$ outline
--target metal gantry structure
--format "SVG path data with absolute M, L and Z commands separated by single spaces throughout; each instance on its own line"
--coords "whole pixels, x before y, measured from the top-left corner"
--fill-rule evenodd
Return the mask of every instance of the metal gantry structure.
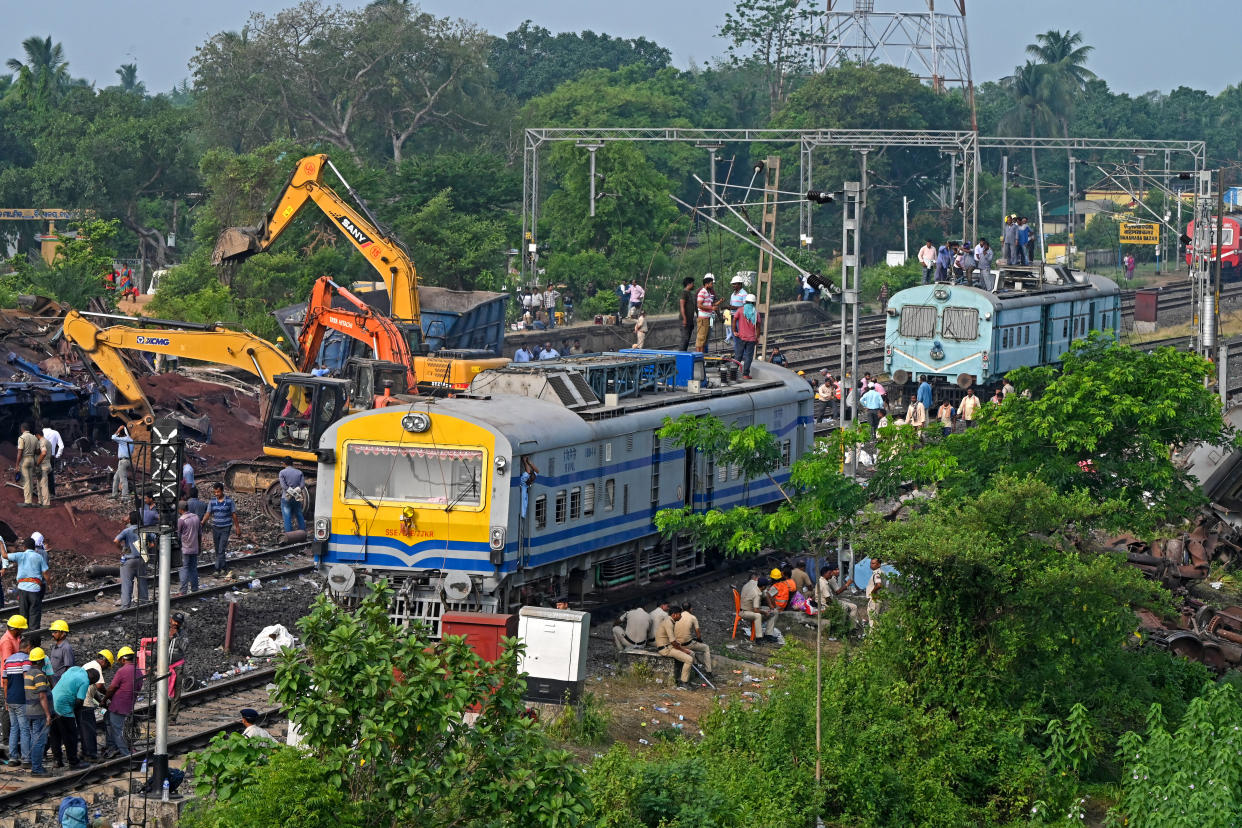
M 1196 175 L 1205 168 L 1206 150 L 1205 141 L 999 136 L 981 136 L 971 130 L 753 129 L 706 129 L 675 127 L 559 127 L 525 129 L 523 172 L 522 231 L 526 249 L 520 265 L 523 276 L 534 276 L 538 269 L 538 222 L 540 207 L 540 156 L 545 145 L 572 141 L 595 157 L 597 150 L 611 142 L 668 143 L 691 144 L 709 151 L 709 180 L 715 189 L 717 156 L 725 144 L 779 144 L 799 146 L 799 180 L 802 193 L 817 188 L 814 178 L 815 151 L 822 148 L 839 148 L 859 152 L 863 201 L 867 192 L 866 157 L 889 148 L 933 148 L 950 159 L 951 204 L 960 203 L 963 239 L 978 239 L 978 179 L 981 151 L 1063 151 L 1073 159 L 1101 153 L 1119 153 L 1139 157 L 1164 155 L 1167 180 L 1170 157 L 1187 156 Z M 812 239 L 813 204 L 804 201 L 799 208 L 799 234 L 806 240 Z M 837 190 L 835 181 L 818 189 Z

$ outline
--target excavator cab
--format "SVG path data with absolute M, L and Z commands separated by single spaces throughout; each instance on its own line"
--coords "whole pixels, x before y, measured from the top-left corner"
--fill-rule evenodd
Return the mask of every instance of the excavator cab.
M 346 373 L 350 389 L 350 407 L 354 411 L 379 407 L 377 400 L 386 397 L 391 398 L 408 393 L 407 376 L 407 368 L 401 364 L 389 361 L 355 357 L 348 360 L 346 367 Z
M 350 380 L 317 376 L 301 373 L 286 373 L 274 376 L 275 388 L 271 394 L 264 422 L 264 453 L 271 456 L 288 456 L 307 461 L 316 461 L 319 438 L 327 427 L 346 414 L 350 388 Z

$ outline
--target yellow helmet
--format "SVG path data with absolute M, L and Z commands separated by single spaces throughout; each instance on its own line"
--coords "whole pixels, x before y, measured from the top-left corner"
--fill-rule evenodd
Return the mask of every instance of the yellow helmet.
M 69 633 L 70 629 L 66 621 L 59 619 L 51 622 L 49 629 L 54 632 L 57 631 Z
M 127 656 L 132 656 L 135 654 L 133 649 L 128 646 L 124 646 L 119 649 L 116 655 L 117 660 L 121 659 Z
M 774 580 L 778 580 L 782 578 L 782 574 L 780 568 L 775 568 L 770 571 L 769 577 Z
M 19 614 L 15 614 L 10 616 L 7 622 L 8 627 L 16 629 L 20 629 L 24 630 L 28 628 L 28 623 L 26 618 Z
M 29 654 L 29 660 L 34 663 L 42 662 L 46 657 L 45 651 L 40 647 L 34 647 Z
M 111 651 L 106 649 L 99 650 L 99 655 L 104 657 L 109 667 L 114 663 L 115 659 L 114 655 Z

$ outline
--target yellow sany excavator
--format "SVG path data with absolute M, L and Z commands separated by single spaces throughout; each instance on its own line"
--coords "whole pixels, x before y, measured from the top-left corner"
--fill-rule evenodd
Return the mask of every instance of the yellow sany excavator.
M 292 360 L 274 344 L 247 332 L 217 327 L 157 329 L 119 325 L 100 328 L 78 311 L 70 311 L 63 321 L 64 338 L 78 348 L 94 369 L 112 382 L 118 391 L 111 408 L 113 415 L 128 421 L 136 441 L 144 440 L 145 428 L 154 418 L 150 403 L 120 352 L 130 350 L 229 366 L 251 373 L 268 389 L 262 406 L 263 454 L 273 457 L 289 457 L 314 465 L 320 436 L 326 428 L 346 413 L 352 383 L 347 379 L 314 376 L 298 372 Z M 231 466 L 228 475 L 231 487 L 260 492 L 273 485 L 280 463 L 244 461 Z
M 325 154 L 307 156 L 299 161 L 289 182 L 263 221 L 258 226 L 229 228 L 222 233 L 213 252 L 212 261 L 217 265 L 239 262 L 254 254 L 266 251 L 289 226 L 300 211 L 309 203 L 313 203 L 335 223 L 380 275 L 388 290 L 390 305 L 389 315 L 397 322 L 413 328 L 409 334 L 419 334 L 420 310 L 416 270 L 401 242 L 382 231 L 376 218 L 363 206 L 364 216 L 323 181 L 326 168 L 332 170 L 350 195 L 361 206 L 362 202 Z M 418 353 L 420 348 L 411 346 L 411 352 Z

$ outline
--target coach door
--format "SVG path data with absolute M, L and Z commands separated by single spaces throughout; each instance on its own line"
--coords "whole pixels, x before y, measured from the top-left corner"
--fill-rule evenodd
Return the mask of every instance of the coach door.
M 1049 362 L 1052 349 L 1053 324 L 1052 317 L 1052 305 L 1046 304 L 1041 307 L 1040 328 L 1039 361 L 1043 365 Z

